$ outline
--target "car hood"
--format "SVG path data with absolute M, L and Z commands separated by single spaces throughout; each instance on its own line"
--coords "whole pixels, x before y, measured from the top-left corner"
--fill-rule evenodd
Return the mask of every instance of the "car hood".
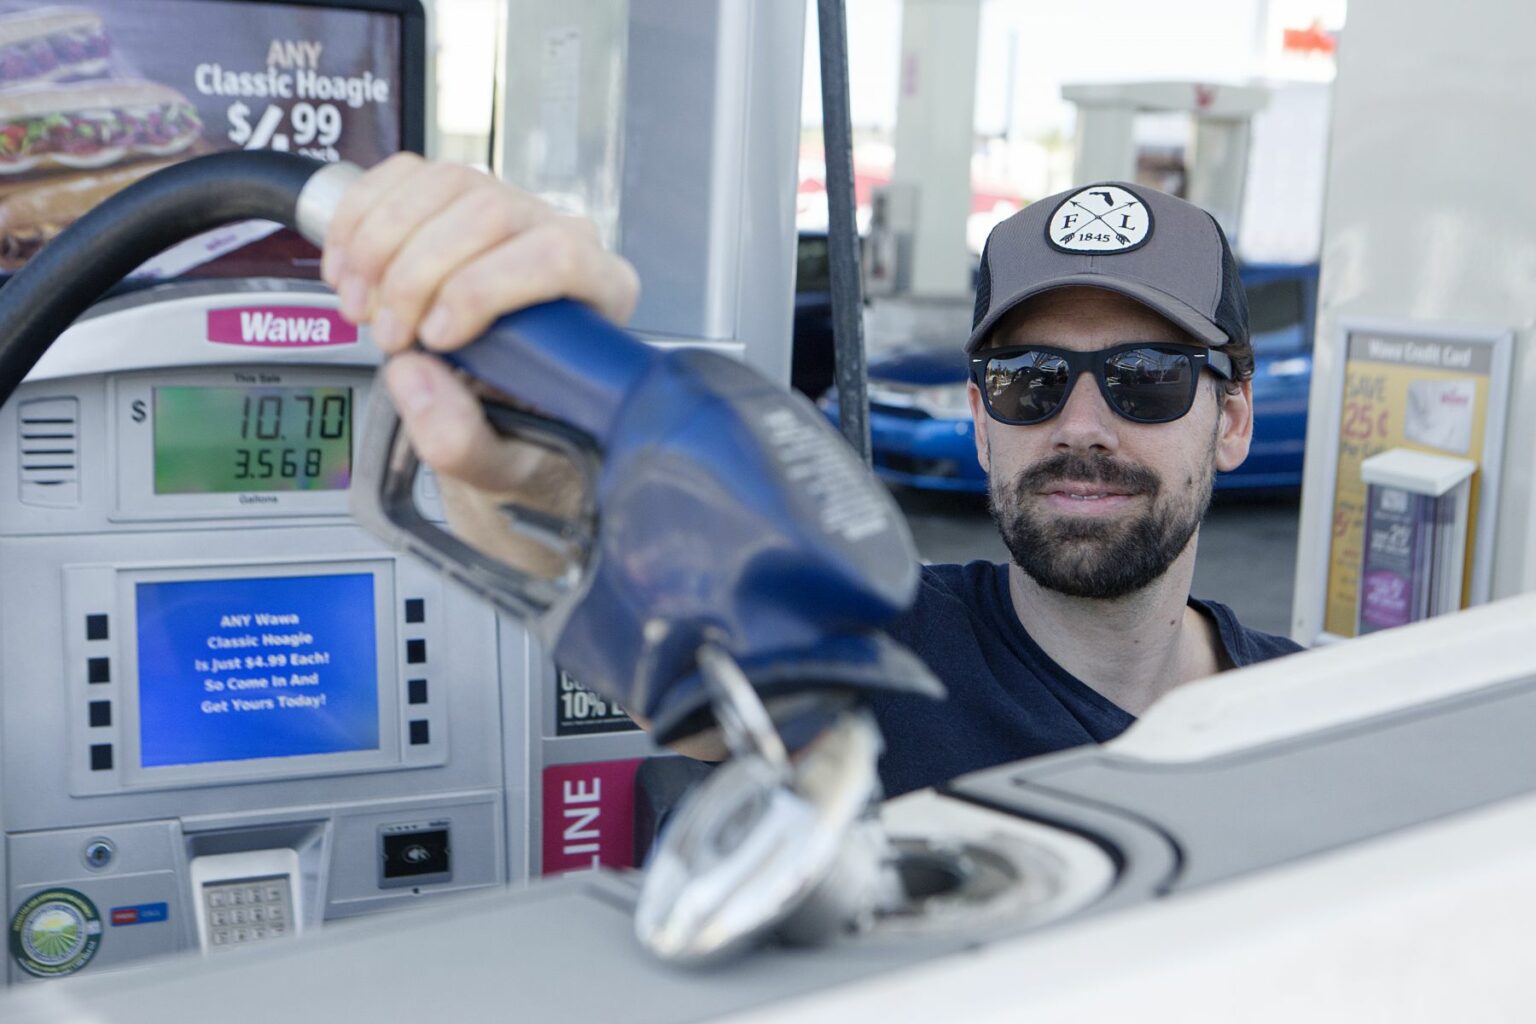
M 957 345 L 956 347 L 911 349 L 894 352 L 869 361 L 868 379 L 922 386 L 964 382 L 969 374 L 966 357 Z

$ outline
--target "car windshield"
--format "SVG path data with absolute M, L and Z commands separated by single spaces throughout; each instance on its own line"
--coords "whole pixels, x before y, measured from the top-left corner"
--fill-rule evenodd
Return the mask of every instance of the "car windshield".
M 1250 330 L 1255 350 L 1259 352 L 1289 350 L 1301 347 L 1305 334 L 1302 282 L 1295 278 L 1281 278 L 1251 284 L 1246 287 L 1249 314 Z
M 827 237 L 823 235 L 803 235 L 799 237 L 797 253 L 796 293 L 819 292 L 830 292 L 830 275 Z

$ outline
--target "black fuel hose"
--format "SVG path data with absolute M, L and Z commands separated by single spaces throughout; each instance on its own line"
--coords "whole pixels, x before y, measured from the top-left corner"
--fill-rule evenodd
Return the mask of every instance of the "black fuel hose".
M 210 155 L 182 162 L 145 178 L 104 201 L 55 238 L 0 289 L 0 404 L 8 399 L 56 337 L 122 278 L 164 249 L 208 230 L 248 219 L 269 219 L 296 228 L 299 196 L 312 176 L 327 164 L 308 158 L 273 152 L 242 152 Z
M 840 431 L 867 466 L 871 465 L 872 452 L 867 393 L 867 365 L 862 323 L 863 303 L 854 181 L 846 13 L 844 0 L 819 0 L 818 14 L 824 153 L 828 207 L 828 246 L 834 342 L 834 376 L 838 397 Z

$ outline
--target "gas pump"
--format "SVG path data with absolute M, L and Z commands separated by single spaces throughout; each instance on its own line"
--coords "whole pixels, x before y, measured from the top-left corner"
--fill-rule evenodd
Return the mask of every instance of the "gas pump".
M 18 487 L 0 493 L 0 815 L 6 920 L 15 935 L 72 934 L 78 941 L 11 948 L 9 981 L 62 976 L 167 953 L 265 943 L 341 919 L 566 871 L 634 864 L 633 791 L 636 767 L 657 749 L 616 703 L 593 692 L 516 619 L 356 527 L 348 512 L 377 352 L 315 280 L 313 249 L 273 223 L 241 220 L 163 252 L 66 330 L 0 413 L 0 468 Z M 687 271 L 635 321 L 649 342 L 719 350 L 775 373 L 788 367 L 793 265 L 792 206 L 802 12 L 781 4 L 693 14 L 662 3 L 634 5 L 633 22 L 676 49 L 625 58 L 624 33 L 562 35 L 554 4 L 521 12 L 523 29 L 542 17 L 549 32 L 508 36 L 508 48 L 553 34 L 576 47 L 552 51 L 623 76 L 607 121 L 637 141 L 661 111 L 686 100 L 718 127 L 679 150 L 629 144 L 623 201 L 606 220 L 636 264 L 660 266 L 669 252 L 693 252 L 707 272 Z M 200 130 L 173 153 L 122 155 L 134 174 L 110 181 L 118 189 L 171 162 L 222 148 L 273 149 L 366 164 L 425 142 L 428 30 L 417 0 L 305 0 L 299 3 L 145 0 L 83 5 L 61 24 L 34 2 L 0 2 L 0 26 L 24 27 L 59 53 L 78 42 L 102 51 L 63 83 L 145 80 L 180 97 Z M 51 161 L 0 181 L 0 213 L 39 206 L 56 185 L 95 201 L 114 188 L 80 185 L 88 171 Z M 505 118 L 541 116 L 541 129 L 566 130 L 547 100 L 568 80 L 554 73 L 504 96 Z M 410 497 L 429 523 L 443 516 L 434 479 L 423 473 Z M 722 95 L 677 86 L 682 68 L 694 79 L 731 82 Z M 757 229 L 736 236 L 713 230 L 726 209 Z M 741 59 L 757 49 L 796 53 L 792 62 Z M 560 183 L 535 177 L 523 183 L 546 193 Z M 0 118 L 15 105 L 0 81 Z
M 281 940 L 330 922 L 445 895 L 521 882 L 540 871 L 631 862 L 624 770 L 653 748 L 625 716 L 561 675 L 518 623 L 354 526 L 347 506 L 377 351 L 316 280 L 314 249 L 273 222 L 245 220 L 196 237 L 157 257 L 67 330 L 0 412 L 0 502 L 0 826 L 5 920 L 12 928 L 6 980 L 57 977 L 183 950 L 213 951 Z M 39 82 L 0 82 L 0 118 L 109 124 L 125 138 L 105 152 L 49 152 L 46 133 L 0 185 L 0 221 L 18 239 L 28 212 L 47 212 L 54 232 L 111 192 L 168 164 L 220 148 L 271 149 L 368 162 L 425 144 L 427 23 L 417 0 L 275 4 L 134 0 L 61 11 L 34 3 L 0 3 L 0 28 L 58 65 Z M 583 764 L 542 773 L 544 736 L 588 735 Z M 139 103 L 166 102 L 189 135 L 156 145 Z M 535 844 L 547 805 L 563 841 L 543 850 Z M 442 513 L 429 475 L 418 497 L 429 516 Z M 571 825 L 541 785 L 582 812 Z M 96 56 L 73 68 L 62 57 L 85 45 Z
M 10 976 L 61 974 L 156 953 L 261 942 L 429 894 L 498 885 L 511 876 L 513 819 L 504 777 L 497 618 L 485 605 L 367 538 L 345 515 L 358 404 L 366 399 L 377 355 L 317 289 L 223 284 L 108 300 L 74 328 L 0 412 L 1 470 L 22 483 L 0 506 L 0 559 L 6 565 L 3 646 L 8 920 L 20 927 L 46 907 L 72 906 L 82 928 L 103 933 L 68 959 L 40 950 L 13 955 Z
M 416 564 L 388 553 L 351 524 L 345 509 L 358 439 L 356 421 L 380 356 L 313 279 L 312 254 L 298 238 L 247 221 L 169 253 L 72 327 L 0 412 L 0 471 L 16 484 L 0 493 L 0 691 L 6 920 L 14 933 L 7 979 L 50 978 L 189 948 L 210 951 L 280 940 L 337 919 L 526 876 L 527 778 L 507 753 L 526 745 L 526 719 L 500 705 L 498 679 L 528 669 L 491 609 Z M 60 50 L 87 25 L 104 54 L 83 79 L 53 90 L 103 125 L 102 104 L 127 91 L 177 91 L 202 129 L 174 159 L 238 144 L 368 160 L 424 142 L 425 19 L 419 4 L 272 6 L 146 2 L 75 11 L 63 26 L 31 5 L 7 5 L 0 22 Z M 18 179 L 0 203 L 47 202 L 97 172 L 66 167 Z M 170 26 L 195 14 L 199 28 L 176 44 Z M 16 117 L 20 94 L 0 90 L 0 115 Z

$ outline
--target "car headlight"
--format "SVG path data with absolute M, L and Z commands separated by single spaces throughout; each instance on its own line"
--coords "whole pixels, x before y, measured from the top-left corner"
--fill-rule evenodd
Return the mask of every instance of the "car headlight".
M 868 391 L 870 405 L 901 409 L 916 409 L 935 419 L 968 419 L 970 415 L 966 384 L 962 382 L 933 385 L 910 385 L 870 380 Z

